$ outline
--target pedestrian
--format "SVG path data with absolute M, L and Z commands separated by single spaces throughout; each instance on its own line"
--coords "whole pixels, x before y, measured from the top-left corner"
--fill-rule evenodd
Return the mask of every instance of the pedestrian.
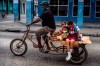
M 2 18 L 5 18 L 6 17 L 6 13 L 5 10 L 2 10 Z
M 51 37 L 54 31 L 55 31 L 56 27 L 53 14 L 50 10 L 49 7 L 49 3 L 45 1 L 40 4 L 41 5 L 43 9 L 43 13 L 30 24 L 28 25 L 34 24 L 32 23 L 42 22 L 42 28 L 40 28 L 40 29 L 36 31 L 36 36 L 38 43 L 38 47 L 41 48 L 42 48 L 41 41 L 41 36 L 43 35 L 45 35 L 45 36 L 43 36 L 43 38 L 47 38 L 46 37 L 46 34 L 48 34 L 50 32 Z M 49 52 L 50 50 L 49 43 L 48 45 L 48 40 L 46 39 L 46 43 L 47 49 L 45 52 Z

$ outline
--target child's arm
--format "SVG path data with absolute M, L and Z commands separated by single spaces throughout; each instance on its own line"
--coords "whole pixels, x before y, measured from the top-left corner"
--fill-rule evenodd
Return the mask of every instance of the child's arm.
M 54 34 L 58 36 L 62 34 L 62 31 L 60 30 Z
M 80 31 L 78 31 L 78 35 L 81 39 L 82 37 L 80 33 Z
M 82 37 L 80 33 L 80 29 L 77 25 L 76 28 L 78 32 L 78 36 L 81 37 Z
M 60 35 L 63 33 L 63 28 L 62 28 L 58 31 Z

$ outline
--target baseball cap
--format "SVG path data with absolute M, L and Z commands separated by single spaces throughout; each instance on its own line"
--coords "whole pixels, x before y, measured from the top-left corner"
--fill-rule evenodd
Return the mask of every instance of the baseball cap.
M 45 1 L 44 0 L 41 4 L 40 2 L 40 5 L 49 6 L 49 3 Z

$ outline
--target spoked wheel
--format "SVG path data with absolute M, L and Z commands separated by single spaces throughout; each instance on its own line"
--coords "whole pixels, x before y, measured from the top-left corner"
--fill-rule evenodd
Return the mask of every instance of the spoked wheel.
M 27 50 L 27 46 L 26 42 L 22 41 L 24 40 L 19 39 L 15 39 L 11 41 L 13 42 L 10 43 L 10 49 L 13 54 L 17 56 L 21 56 L 25 54 Z
M 74 51 L 73 51 L 71 60 L 70 61 L 75 64 L 80 64 L 86 60 L 88 55 L 87 48 L 86 50 L 85 46 L 80 46 L 78 47 L 74 47 Z

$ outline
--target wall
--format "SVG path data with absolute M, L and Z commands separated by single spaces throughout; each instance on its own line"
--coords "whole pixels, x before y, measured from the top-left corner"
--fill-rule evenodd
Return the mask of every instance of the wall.
M 73 7 L 73 4 L 74 0 L 69 0 L 68 8 L 69 6 L 68 11 L 68 16 L 55 16 L 55 21 L 58 22 L 63 21 L 74 20 L 72 21 L 77 22 L 77 16 L 75 17 L 72 16 L 73 12 L 72 14 Z M 84 22 L 100 22 L 100 18 L 95 17 L 95 4 L 96 0 L 91 0 L 90 3 L 91 1 L 90 8 L 90 17 L 84 17 L 84 20 L 83 18 Z M 38 10 L 40 11 L 38 11 L 39 13 L 37 14 L 41 15 L 42 11 L 42 7 L 39 5 L 41 4 L 39 4 Z M 39 3 L 43 2 L 41 1 L 49 1 L 47 0 L 39 0 Z

